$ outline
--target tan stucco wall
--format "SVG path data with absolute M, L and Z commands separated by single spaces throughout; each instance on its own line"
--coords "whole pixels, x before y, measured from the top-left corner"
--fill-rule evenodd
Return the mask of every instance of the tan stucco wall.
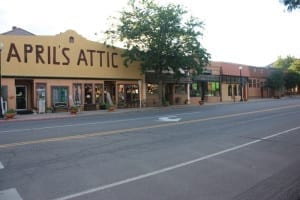
M 10 108 L 15 109 L 15 103 L 16 99 L 15 98 L 16 94 L 15 81 L 14 79 L 4 78 L 2 78 L 2 86 L 7 86 L 8 91 L 6 92 L 8 92 L 8 96 L 6 97 L 8 97 L 7 101 L 8 101 L 7 107 Z
M 230 101 L 240 101 L 241 97 L 240 95 L 234 96 L 228 96 L 228 88 L 229 84 L 226 84 L 222 83 L 222 101 L 226 102 L 227 100 L 227 102 Z M 238 83 L 237 85 L 236 83 L 237 88 L 239 87 Z M 233 88 L 234 85 L 235 84 L 231 84 Z M 232 92 L 234 95 L 233 89 Z M 245 92 L 247 91 L 243 91 L 243 93 Z
M 96 42 L 88 41 L 73 31 L 65 31 L 67 32 L 52 36 L 24 36 L 0 35 L 0 40 L 4 45 L 2 52 L 2 75 L 5 76 L 50 77 L 63 77 L 102 78 L 125 79 L 143 79 L 143 76 L 141 75 L 138 63 L 131 64 L 128 68 L 123 65 L 122 49 L 116 48 L 108 48 L 104 45 Z M 70 43 L 69 39 L 72 37 L 74 39 L 74 43 Z

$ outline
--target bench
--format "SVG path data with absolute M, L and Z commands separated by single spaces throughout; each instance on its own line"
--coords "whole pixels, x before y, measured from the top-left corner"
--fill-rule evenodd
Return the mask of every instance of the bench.
M 67 112 L 68 110 L 68 104 L 64 102 L 57 102 L 53 104 L 53 112 Z
M 96 104 L 84 104 L 84 111 L 89 111 L 96 110 Z

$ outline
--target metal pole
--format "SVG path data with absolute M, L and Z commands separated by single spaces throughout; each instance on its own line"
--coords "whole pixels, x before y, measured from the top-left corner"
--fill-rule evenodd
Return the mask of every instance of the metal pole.
M 240 67 L 240 97 L 241 95 L 240 101 L 243 101 L 243 97 L 242 99 L 243 94 L 242 83 L 242 67 Z
M 188 82 L 187 85 L 187 103 L 189 106 L 190 102 L 190 84 L 189 71 L 187 71 Z

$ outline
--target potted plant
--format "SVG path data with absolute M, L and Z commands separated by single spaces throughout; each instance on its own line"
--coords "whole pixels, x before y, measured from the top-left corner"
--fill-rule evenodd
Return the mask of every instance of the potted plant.
M 37 107 L 33 107 L 32 110 L 33 114 L 37 114 L 37 109 L 38 111 Z
M 13 109 L 8 109 L 4 114 L 4 118 L 7 119 L 11 119 L 15 117 L 16 113 L 17 112 Z
M 78 112 L 78 107 L 74 105 L 73 105 L 69 108 L 69 112 L 74 115 Z
M 106 104 L 102 102 L 102 103 L 99 104 L 99 109 L 103 110 L 107 109 L 107 105 Z
M 53 112 L 53 108 L 51 107 L 47 107 L 46 109 L 46 113 L 52 113 Z
M 108 108 L 109 113 L 110 112 L 114 111 L 114 106 L 112 105 L 111 104 Z
M 169 106 L 169 101 L 168 101 L 165 99 L 163 99 L 162 104 L 164 106 Z

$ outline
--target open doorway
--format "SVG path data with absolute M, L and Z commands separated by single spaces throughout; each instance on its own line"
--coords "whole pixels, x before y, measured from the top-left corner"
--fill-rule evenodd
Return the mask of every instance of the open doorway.
M 27 108 L 27 86 L 25 85 L 17 85 L 16 88 L 16 110 L 19 111 L 26 110 Z
M 104 84 L 104 102 L 107 104 L 114 105 L 116 102 L 116 82 L 114 81 L 105 81 Z

